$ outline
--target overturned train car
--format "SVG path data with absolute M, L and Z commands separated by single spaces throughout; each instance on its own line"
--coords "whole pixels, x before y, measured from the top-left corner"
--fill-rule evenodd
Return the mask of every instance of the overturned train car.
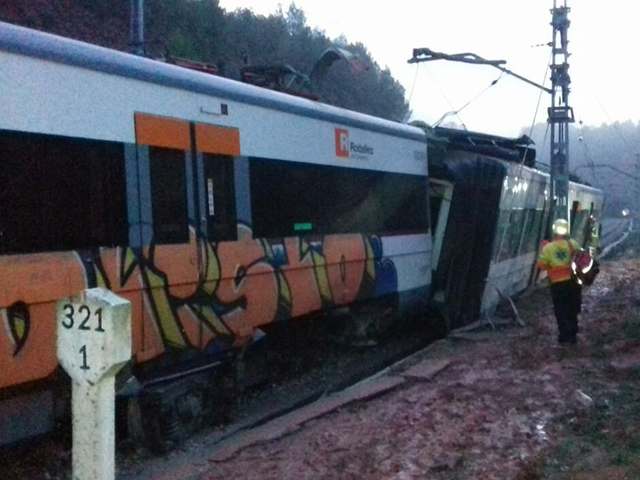
M 550 175 L 536 168 L 534 150 L 527 136 L 511 139 L 478 133 L 437 127 L 429 132 L 430 207 L 434 249 L 432 261 L 433 276 L 431 305 L 434 313 L 443 319 L 443 328 L 456 328 L 494 311 L 500 299 L 522 292 L 538 281 L 536 262 L 541 242 L 548 237 L 548 220 L 553 203 L 549 196 Z M 596 250 L 604 197 L 601 191 L 577 181 L 571 181 L 569 187 L 569 219 L 572 235 L 584 248 Z

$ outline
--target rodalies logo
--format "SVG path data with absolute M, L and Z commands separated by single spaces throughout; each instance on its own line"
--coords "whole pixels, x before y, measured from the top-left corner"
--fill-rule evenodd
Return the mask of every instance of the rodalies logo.
M 335 128 L 335 142 L 336 156 L 342 158 L 351 158 L 367 160 L 374 152 L 373 147 L 365 144 L 350 142 L 349 133 L 347 129 L 339 128 Z
M 335 140 L 336 156 L 343 158 L 349 158 L 349 135 L 348 130 L 339 128 L 335 128 Z

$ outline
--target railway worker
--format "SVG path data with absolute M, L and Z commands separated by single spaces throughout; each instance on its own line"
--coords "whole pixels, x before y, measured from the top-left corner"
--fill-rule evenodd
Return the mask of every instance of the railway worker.
M 569 236 L 569 225 L 566 219 L 559 219 L 553 222 L 554 239 L 543 245 L 538 261 L 538 268 L 543 271 L 547 271 L 550 284 L 550 289 L 554 307 L 554 311 L 558 327 L 558 343 L 563 344 L 577 344 L 578 316 L 581 310 L 582 296 L 582 287 L 573 279 L 571 269 L 571 257 L 574 251 L 580 250 L 579 244 Z

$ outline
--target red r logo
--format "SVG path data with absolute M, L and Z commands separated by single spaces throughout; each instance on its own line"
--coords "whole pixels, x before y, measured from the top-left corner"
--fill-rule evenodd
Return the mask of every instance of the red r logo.
M 335 131 L 335 140 L 336 156 L 343 158 L 349 158 L 349 137 L 348 130 L 344 129 L 336 128 Z

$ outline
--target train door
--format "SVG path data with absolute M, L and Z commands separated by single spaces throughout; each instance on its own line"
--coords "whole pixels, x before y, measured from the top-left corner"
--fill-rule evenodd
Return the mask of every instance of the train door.
M 140 348 L 143 359 L 149 359 L 163 352 L 187 348 L 194 340 L 191 330 L 180 318 L 185 316 L 180 300 L 193 294 L 199 278 L 199 264 L 195 218 L 195 196 L 193 186 L 193 163 L 191 126 L 189 122 L 158 116 L 136 113 L 135 120 L 138 183 L 139 239 L 136 246 L 145 298 Z
M 137 113 L 135 119 L 137 148 L 139 221 L 139 253 L 141 270 L 146 297 L 142 337 L 142 358 L 150 358 L 164 351 L 186 350 L 191 347 L 201 348 L 204 342 L 205 332 L 202 320 L 190 301 L 199 294 L 207 266 L 207 239 L 224 240 L 235 239 L 236 229 L 235 222 L 232 155 L 239 155 L 239 135 L 237 129 L 227 129 L 157 116 Z
M 144 296 L 141 333 L 136 350 L 138 362 L 153 360 L 136 366 L 136 375 L 147 382 L 144 393 L 130 408 L 140 410 L 143 423 L 136 422 L 136 416 L 131 416 L 131 431 L 136 435 L 148 428 L 154 432 L 163 432 L 160 438 L 151 439 L 159 449 L 171 444 L 201 423 L 203 410 L 201 386 L 196 382 L 182 382 L 171 384 L 173 393 L 168 396 L 164 387 L 154 388 L 148 384 L 188 373 L 203 372 L 204 360 L 212 363 L 220 359 L 196 354 L 220 337 L 230 338 L 230 333 L 218 316 L 214 296 L 221 274 L 213 243 L 237 238 L 235 217 L 234 156 L 239 155 L 239 130 L 144 114 L 135 114 L 139 226 L 139 244 L 136 249 Z M 183 397 L 191 399 L 185 404 Z
M 195 166 L 193 183 L 196 200 L 196 213 L 200 251 L 200 286 L 197 299 L 191 305 L 191 311 L 197 318 L 200 336 L 198 343 L 199 348 L 204 351 L 214 351 L 235 338 L 235 334 L 222 317 L 222 311 L 215 308 L 221 304 L 220 297 L 224 291 L 235 291 L 238 286 L 237 281 L 242 282 L 243 272 L 242 268 L 229 268 L 220 258 L 227 255 L 234 261 L 240 262 L 238 251 L 245 251 L 244 244 L 238 241 L 238 222 L 250 223 L 247 204 L 248 196 L 245 191 L 248 187 L 248 160 L 240 157 L 239 129 L 202 124 L 192 124 Z M 235 189 L 238 182 L 242 188 Z

